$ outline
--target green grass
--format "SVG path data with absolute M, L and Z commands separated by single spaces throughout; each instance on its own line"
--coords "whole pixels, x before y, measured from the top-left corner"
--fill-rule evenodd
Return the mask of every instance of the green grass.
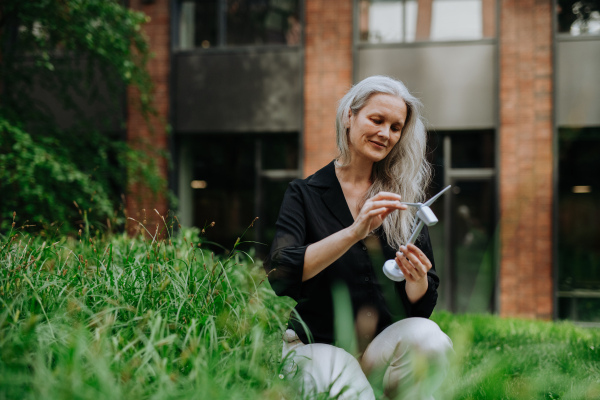
M 281 351 L 281 335 L 292 305 L 291 299 L 278 299 L 268 285 L 263 270 L 252 262 L 251 255 L 239 250 L 240 244 L 226 256 L 216 256 L 198 245 L 202 242 L 197 231 L 186 230 L 184 234 L 156 240 L 117 235 L 106 238 L 63 238 L 52 239 L 11 234 L 3 238 L 0 250 L 0 398 L 121 399 L 148 398 L 251 399 L 279 399 L 291 390 L 290 384 L 279 379 Z
M 434 314 L 432 318 L 453 339 L 456 356 L 448 377 L 436 398 L 445 399 L 600 399 L 600 329 L 579 328 L 568 322 L 561 323 L 500 318 L 492 315 L 455 315 L 443 312 Z
M 250 243 L 236 243 L 233 250 L 223 255 L 214 255 L 198 230 L 185 230 L 179 235 L 170 235 L 171 227 L 166 226 L 160 235 L 131 238 L 124 235 L 65 237 L 29 236 L 18 230 L 0 237 L 0 399 L 164 399 L 168 398 L 229 399 L 292 399 L 299 390 L 295 383 L 280 379 L 281 335 L 293 304 L 291 300 L 275 296 L 258 261 L 254 262 Z M 456 356 L 448 377 L 437 397 L 441 399 L 600 399 L 600 331 L 575 327 L 571 324 L 499 319 L 493 316 L 436 313 L 433 318 L 454 341 Z

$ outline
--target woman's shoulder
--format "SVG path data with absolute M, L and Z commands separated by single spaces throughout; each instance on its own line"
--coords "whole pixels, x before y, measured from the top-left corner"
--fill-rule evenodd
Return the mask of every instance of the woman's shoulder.
M 335 169 L 334 160 L 311 175 L 303 179 L 296 179 L 289 184 L 291 185 L 295 185 L 300 187 L 304 186 L 323 187 L 330 187 L 337 179 L 335 173 Z
M 338 184 L 335 174 L 335 168 L 333 162 L 317 171 L 313 174 L 305 178 L 298 178 L 291 181 L 288 185 L 286 196 L 297 197 L 307 199 L 319 198 L 332 187 Z

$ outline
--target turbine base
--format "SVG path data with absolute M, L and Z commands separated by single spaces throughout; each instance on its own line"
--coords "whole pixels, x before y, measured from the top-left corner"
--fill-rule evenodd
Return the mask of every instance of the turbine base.
M 395 259 L 390 259 L 385 262 L 383 268 L 384 273 L 389 279 L 393 281 L 400 282 L 406 280 L 404 275 L 396 263 Z

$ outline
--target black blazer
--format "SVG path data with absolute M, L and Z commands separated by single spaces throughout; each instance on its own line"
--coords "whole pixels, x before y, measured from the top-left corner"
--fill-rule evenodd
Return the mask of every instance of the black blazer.
M 354 221 L 335 173 L 334 163 L 332 162 L 305 180 L 298 179 L 291 182 L 285 194 L 276 225 L 276 232 L 269 256 L 265 262 L 265 268 L 272 287 L 279 296 L 288 296 L 297 301 L 296 311 L 311 333 L 306 332 L 301 322 L 292 315 L 288 327 L 295 330 L 302 342 L 334 343 L 334 308 L 331 289 L 337 284 L 345 285 L 350 295 L 354 318 L 363 306 L 375 311 L 377 320 L 376 335 L 394 322 L 405 317 L 429 317 L 437 301 L 439 280 L 434 265 L 428 273 L 428 291 L 418 302 L 411 304 L 406 295 L 405 282 L 397 283 L 386 278 L 382 271 L 382 265 L 373 266 L 364 241 L 359 241 L 337 260 L 313 278 L 302 283 L 305 250 L 309 245 L 351 225 Z M 428 232 L 425 226 L 416 244 L 435 265 Z M 389 247 L 382 238 L 382 248 L 386 259 L 394 258 L 396 250 Z

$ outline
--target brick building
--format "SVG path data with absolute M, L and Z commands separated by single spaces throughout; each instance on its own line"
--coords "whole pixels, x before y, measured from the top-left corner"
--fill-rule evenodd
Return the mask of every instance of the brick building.
M 256 215 L 261 220 L 248 235 L 259 242 L 269 242 L 283 192 L 291 179 L 309 175 L 335 157 L 334 124 L 336 103 L 353 83 L 376 73 L 400 78 L 423 101 L 430 134 L 430 157 L 436 171 L 431 191 L 452 183 L 453 191 L 434 207 L 441 222 L 431 230 L 437 267 L 442 279 L 440 307 L 459 312 L 493 311 L 505 316 L 600 322 L 600 177 L 600 90 L 600 1 L 546 0 L 237 0 L 132 0 L 129 5 L 153 17 L 146 29 L 156 56 L 149 68 L 157 83 L 158 112 L 171 124 L 172 135 L 163 132 L 154 144 L 172 152 L 175 169 L 169 173 L 171 186 L 179 198 L 179 216 L 183 224 L 201 226 L 216 221 L 210 238 L 225 245 L 240 235 Z M 128 128 L 130 140 L 146 135 L 131 112 Z M 130 201 L 129 208 L 155 208 Z

